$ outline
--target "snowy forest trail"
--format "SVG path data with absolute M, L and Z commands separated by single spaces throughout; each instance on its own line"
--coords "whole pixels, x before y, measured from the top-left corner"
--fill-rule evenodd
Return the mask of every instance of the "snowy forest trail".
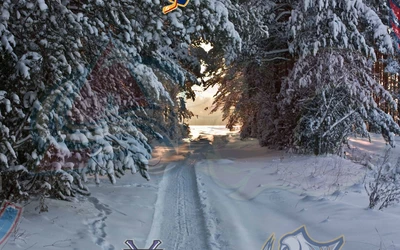
M 263 156 L 264 163 L 273 171 L 274 158 L 281 157 L 274 151 L 249 149 L 245 144 L 241 148 L 225 150 L 228 143 L 227 136 L 216 135 L 208 136 L 202 136 L 178 149 L 189 153 L 183 160 L 173 161 L 162 167 L 164 172 L 158 187 L 158 197 L 151 231 L 145 245 L 150 246 L 153 240 L 162 240 L 160 248 L 165 250 L 186 249 L 199 250 L 236 249 L 250 249 L 259 250 L 270 235 L 275 232 L 279 237 L 302 225 L 315 225 L 313 233 L 318 233 L 319 238 L 328 240 L 338 236 L 338 231 L 336 227 L 332 230 L 324 228 L 322 223 L 329 215 L 321 214 L 320 218 L 301 216 L 304 208 L 309 206 L 307 200 L 303 200 L 302 196 L 289 192 L 286 188 L 273 185 L 262 192 L 258 198 L 246 198 L 248 192 L 246 188 L 256 182 L 243 182 L 247 176 L 253 176 L 262 168 L 247 161 L 249 156 Z M 223 176 L 220 180 L 217 172 L 223 170 L 226 177 L 233 178 L 229 180 L 230 185 L 236 177 L 228 173 L 235 168 L 229 167 L 230 160 L 224 158 L 232 158 L 243 159 L 240 164 L 240 182 L 243 186 L 238 189 L 226 186 L 222 188 Z
M 99 186 L 92 180 L 88 185 L 92 192 L 90 197 L 80 197 L 79 202 L 74 203 L 48 198 L 49 212 L 39 214 L 36 209 L 40 201 L 34 201 L 26 205 L 21 223 L 1 250 L 28 249 L 32 250 L 53 249 L 96 250 L 127 249 L 126 240 L 133 240 L 138 249 L 149 249 L 154 240 L 162 240 L 157 249 L 172 250 L 224 250 L 239 249 L 260 250 L 271 235 L 275 234 L 275 245 L 271 250 L 276 250 L 282 237 L 304 225 L 311 238 L 325 243 L 342 235 L 346 238 L 343 250 L 361 249 L 366 250 L 400 250 L 400 241 L 398 235 L 400 228 L 399 205 L 380 211 L 367 209 L 368 199 L 363 184 L 365 168 L 348 160 L 334 156 L 317 157 L 304 155 L 296 155 L 260 147 L 256 140 L 240 140 L 239 136 L 219 127 L 196 127 L 192 129 L 193 139 L 175 147 L 160 145 L 154 150 L 149 171 L 151 178 L 150 183 L 140 176 L 124 175 L 114 186 L 104 177 Z M 351 139 L 352 143 L 358 145 L 357 155 L 383 154 L 386 146 L 380 135 L 372 136 L 372 145 L 363 139 Z M 395 147 L 394 155 L 400 155 L 400 147 Z
M 152 231 L 147 244 L 148 246 L 152 240 L 159 239 L 162 241 L 161 249 L 186 249 L 199 250 L 210 249 L 207 229 L 203 212 L 196 180 L 195 165 L 203 155 L 203 152 L 209 149 L 209 140 L 201 140 L 194 143 L 185 159 L 171 164 L 166 168 L 159 187 L 159 197 L 156 206 L 156 214 L 153 222 Z

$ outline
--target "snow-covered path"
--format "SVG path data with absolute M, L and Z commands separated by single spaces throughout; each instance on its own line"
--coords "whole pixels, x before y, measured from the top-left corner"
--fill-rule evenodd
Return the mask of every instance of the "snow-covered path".
M 208 140 L 200 140 L 191 144 L 190 148 L 187 148 L 188 153 L 184 159 L 170 164 L 165 168 L 163 176 L 159 186 L 158 195 L 155 214 L 151 231 L 147 244 L 149 246 L 154 239 L 161 239 L 163 243 L 162 245 L 163 249 L 186 249 L 197 250 L 212 249 L 209 228 L 207 228 L 204 208 L 199 192 L 195 169 L 195 165 L 211 147 Z
M 205 221 L 201 209 L 200 198 L 197 190 L 194 166 L 196 159 L 192 156 L 181 162 L 177 162 L 170 171 L 166 171 L 159 188 L 159 193 L 158 202 L 162 206 L 156 206 L 156 212 L 162 215 L 160 220 L 156 219 L 153 223 L 153 229 L 159 232 L 152 234 L 152 239 L 162 239 L 164 249 L 184 249 L 201 250 L 208 249 L 207 244 Z
M 40 214 L 35 209 L 39 201 L 33 201 L 26 205 L 21 223 L 1 250 L 27 249 L 34 250 L 48 249 L 101 250 L 126 249 L 125 240 L 133 240 L 139 249 L 149 249 L 154 239 L 163 241 L 157 249 L 172 250 L 229 250 L 238 249 L 261 250 L 266 240 L 275 232 L 275 244 L 272 250 L 276 250 L 281 237 L 305 225 L 312 239 L 324 242 L 332 240 L 342 235 L 346 238 L 342 250 L 400 250 L 400 206 L 396 205 L 383 211 L 367 210 L 368 200 L 364 187 L 366 168 L 351 161 L 334 156 L 311 156 L 291 154 L 259 147 L 256 140 L 239 140 L 237 136 L 221 128 L 202 127 L 193 130 L 195 139 L 200 135 L 202 139 L 185 143 L 173 149 L 160 146 L 155 150 L 150 169 L 151 181 L 147 182 L 140 176 L 127 174 L 112 186 L 105 177 L 99 186 L 88 184 L 92 192 L 91 197 L 80 197 L 77 203 L 48 199 L 49 212 Z M 358 146 L 357 154 L 378 158 L 386 147 L 379 136 L 374 136 L 372 144 L 360 139 L 351 139 L 352 143 Z M 393 159 L 400 155 L 400 145 L 393 152 Z

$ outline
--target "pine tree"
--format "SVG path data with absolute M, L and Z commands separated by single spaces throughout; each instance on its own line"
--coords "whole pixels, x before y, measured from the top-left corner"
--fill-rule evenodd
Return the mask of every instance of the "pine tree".
M 292 138 L 288 137 L 287 146 L 297 146 L 301 151 L 309 153 L 322 154 L 330 153 L 341 154 L 342 145 L 347 142 L 348 137 L 354 135 L 358 136 L 369 137 L 366 123 L 372 126 L 381 127 L 383 133 L 390 134 L 391 132 L 400 133 L 400 129 L 390 116 L 378 108 L 373 96 L 378 96 L 396 108 L 396 103 L 391 95 L 376 81 L 371 73 L 371 63 L 360 53 L 342 49 L 326 49 L 318 51 L 317 56 L 308 56 L 299 60 L 285 82 L 280 96 L 281 102 L 280 111 L 282 115 L 282 120 L 289 126 L 280 133 L 292 134 Z M 394 138 L 387 137 L 392 145 Z
M 230 127 L 238 123 L 242 125 L 241 133 L 242 137 L 257 137 L 262 146 L 285 147 L 297 147 L 305 152 L 324 153 L 339 153 L 343 143 L 347 141 L 348 136 L 354 134 L 368 136 L 365 121 L 372 127 L 378 127 L 382 134 L 398 133 L 398 127 L 391 117 L 378 108 L 371 95 L 380 97 L 390 105 L 396 106 L 392 96 L 375 81 L 371 71 L 372 64 L 376 59 L 376 51 L 390 56 L 394 52 L 392 39 L 388 33 L 384 13 L 389 13 L 386 4 L 380 1 L 352 0 L 325 0 L 281 1 L 275 0 L 270 3 L 264 19 L 268 25 L 269 36 L 250 40 L 244 40 L 242 48 L 249 48 L 243 51 L 233 65 L 209 66 L 215 77 L 208 82 L 209 86 L 220 82 L 221 86 L 216 96 L 215 104 L 222 109 Z M 328 100 L 332 104 L 328 107 L 321 104 Z M 354 89 L 359 89 L 361 96 L 355 94 Z M 386 136 L 393 146 L 392 136 Z M 346 101 L 338 102 L 345 97 Z
M 371 8 L 365 0 L 303 0 L 299 4 L 292 13 L 290 23 L 291 40 L 289 46 L 290 51 L 303 57 L 309 55 L 314 55 L 318 52 L 319 48 L 330 47 L 358 51 L 376 61 L 375 47 L 382 53 L 387 54 L 393 53 L 393 42 L 388 32 L 388 28 L 383 22 L 375 10 L 383 5 L 375 3 L 376 8 Z
M 289 4 L 285 1 L 246 1 L 243 10 L 244 16 L 249 15 L 247 24 L 238 29 L 243 41 L 242 44 L 242 50 L 238 58 L 232 64 L 226 64 L 224 60 L 219 60 L 218 54 L 221 48 L 214 48 L 209 53 L 214 60 L 205 60 L 207 67 L 207 71 L 212 78 L 206 82 L 205 86 L 208 87 L 218 85 L 220 86 L 214 102 L 214 108 L 211 112 L 222 109 L 224 116 L 222 117 L 228 121 L 227 127 L 231 129 L 238 124 L 242 124 L 242 137 L 257 136 L 257 121 L 258 111 L 260 106 L 264 106 L 263 101 L 270 101 L 277 92 L 274 79 L 266 84 L 265 79 L 273 79 L 275 74 L 271 69 L 275 62 L 287 59 L 276 55 L 281 51 L 287 51 L 287 46 L 281 41 L 286 39 L 285 28 L 287 24 L 285 15 Z
M 235 19 L 235 11 L 238 7 L 227 1 L 194 1 L 183 10 L 179 9 L 167 15 L 161 13 L 162 5 L 157 1 L 130 1 L 126 0 L 110 1 L 50 1 L 36 0 L 18 1 L 4 0 L 0 6 L 0 35 L 2 43 L 0 47 L 0 135 L 0 160 L 4 191 L 1 198 L 8 199 L 26 198 L 33 193 L 46 194 L 65 199 L 78 193 L 89 194 L 84 182 L 88 173 L 94 174 L 97 182 L 99 175 L 108 175 L 112 183 L 128 168 L 133 172 L 139 171 L 144 178 L 149 178 L 147 170 L 152 151 L 148 139 L 164 137 L 179 137 L 183 131 L 178 120 L 191 115 L 177 94 L 184 90 L 190 95 L 189 87 L 196 83 L 200 68 L 200 59 L 193 52 L 202 41 L 208 40 L 216 45 L 223 42 L 226 47 L 223 57 L 227 60 L 232 60 L 241 46 L 241 40 L 230 19 Z
M 286 123 L 285 128 L 278 135 L 288 135 L 282 143 L 288 145 L 294 145 L 307 152 L 322 153 L 341 153 L 341 148 L 351 134 L 368 135 L 365 122 L 381 128 L 384 135 L 392 132 L 399 133 L 399 128 L 392 118 L 377 107 L 372 95 L 380 97 L 396 109 L 396 104 L 391 95 L 375 80 L 371 71 L 373 63 L 376 59 L 375 48 L 385 54 L 393 54 L 393 43 L 384 24 L 376 12 L 362 0 L 354 1 L 304 1 L 292 12 L 291 23 L 291 29 L 292 39 L 289 45 L 290 51 L 300 56 L 289 76 L 282 87 L 280 97 L 281 101 L 280 110 L 282 114 L 280 123 Z M 391 146 L 393 141 L 388 136 Z

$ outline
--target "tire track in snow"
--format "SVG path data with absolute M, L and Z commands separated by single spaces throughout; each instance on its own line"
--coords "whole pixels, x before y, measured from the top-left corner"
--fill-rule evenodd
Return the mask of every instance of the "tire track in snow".
M 201 155 L 196 153 L 203 151 L 208 144 L 204 146 L 200 145 L 199 149 L 195 150 L 195 154 L 191 155 L 181 162 L 176 162 L 166 169 L 162 181 L 160 182 L 158 198 L 156 204 L 156 210 L 152 227 L 146 246 L 150 246 L 152 241 L 158 239 L 162 241 L 161 248 L 167 250 L 189 249 L 194 250 L 217 249 L 214 240 L 210 237 L 212 234 L 207 225 L 204 210 L 205 206 L 201 200 L 194 166 Z
M 165 178 L 168 178 L 167 195 L 164 200 L 163 215 L 164 219 L 161 228 L 160 236 L 164 243 L 164 249 L 185 249 L 200 250 L 207 249 L 207 244 L 205 223 L 201 209 L 194 170 L 193 161 L 191 165 L 188 161 L 184 161 L 180 166 L 170 172 Z

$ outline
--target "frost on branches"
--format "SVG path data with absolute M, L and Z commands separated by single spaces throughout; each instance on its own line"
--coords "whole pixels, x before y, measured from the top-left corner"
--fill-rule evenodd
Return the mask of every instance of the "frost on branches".
M 273 96 L 276 92 L 275 84 L 278 77 L 273 70 L 276 68 L 273 66 L 274 60 L 278 57 L 274 51 L 286 50 L 287 44 L 281 41 L 286 41 L 286 37 L 285 27 L 288 23 L 284 20 L 291 12 L 287 10 L 290 5 L 289 1 L 279 1 L 249 0 L 242 3 L 240 12 L 241 16 L 238 22 L 237 29 L 242 39 L 242 50 L 236 60 L 229 64 L 219 55 L 223 50 L 222 48 L 214 47 L 204 59 L 206 68 L 206 72 L 210 77 L 205 84 L 207 88 L 218 84 L 219 88 L 214 100 L 212 112 L 222 109 L 223 115 L 223 119 L 227 121 L 227 128 L 232 129 L 234 125 L 243 124 L 242 129 L 242 133 L 256 137 L 257 123 L 257 112 L 262 109 L 259 107 L 267 105 L 273 100 Z M 267 84 L 265 79 L 269 79 Z
M 285 81 L 280 97 L 280 104 L 281 122 L 290 125 L 279 132 L 293 135 L 292 140 L 285 143 L 295 146 L 306 153 L 324 154 L 328 153 L 341 154 L 342 145 L 347 142 L 348 137 L 352 135 L 368 137 L 367 124 L 381 129 L 382 135 L 390 135 L 385 138 L 393 146 L 393 137 L 391 133 L 400 133 L 400 129 L 397 123 L 387 114 L 378 108 L 373 96 L 378 96 L 396 109 L 396 103 L 390 93 L 383 88 L 374 78 L 371 72 L 371 65 L 367 59 L 359 53 L 336 49 L 323 49 L 315 56 L 310 56 L 300 59 L 295 65 L 293 70 Z
M 306 0 L 301 2 L 293 12 L 290 20 L 291 30 L 291 39 L 289 43 L 290 51 L 300 56 L 292 71 L 284 82 L 281 90 L 280 113 L 289 120 L 283 126 L 283 119 L 280 119 L 281 129 L 280 134 L 286 135 L 286 145 L 294 145 L 303 151 L 318 154 L 330 153 L 341 154 L 342 145 L 347 142 L 347 137 L 353 134 L 368 137 L 367 124 L 375 128 L 379 128 L 387 141 L 393 146 L 393 133 L 399 133 L 399 127 L 391 117 L 378 108 L 373 98 L 374 95 L 396 108 L 396 104 L 390 93 L 374 80 L 371 70 L 372 64 L 376 59 L 375 48 L 385 54 L 393 54 L 393 42 L 387 31 L 388 27 L 384 25 L 380 17 L 375 11 L 383 6 L 374 3 L 370 8 L 369 2 L 361 0 L 346 1 L 342 0 L 326 1 Z
M 38 1 L 34 0 L 18 1 L 4 0 L 0 5 L 0 164 L 2 179 L 1 199 L 25 199 L 31 194 L 46 194 L 65 199 L 78 193 L 89 194 L 84 184 L 88 173 L 94 175 L 97 183 L 100 175 L 108 175 L 112 183 L 127 170 L 138 172 L 148 180 L 148 161 L 151 156 L 150 139 L 158 139 L 179 138 L 186 130 L 179 122 L 190 115 L 178 94 L 182 92 L 190 94 L 190 86 L 197 83 L 197 78 L 200 71 L 200 59 L 193 53 L 200 42 L 206 40 L 218 46 L 221 35 L 226 48 L 223 57 L 228 61 L 234 59 L 241 46 L 241 40 L 230 19 L 235 17 L 234 12 L 239 8 L 228 1 L 194 1 L 188 8 L 162 16 L 160 1 L 130 1 L 126 0 L 110 1 Z
M 390 116 L 378 108 L 373 98 L 374 95 L 395 108 L 396 104 L 390 92 L 384 90 L 380 84 L 375 81 L 371 71 L 373 63 L 376 59 L 376 50 L 390 56 L 393 51 L 393 42 L 382 19 L 387 8 L 381 2 L 357 0 L 305 0 L 301 1 L 273 1 L 269 30 L 270 36 L 261 43 L 249 43 L 257 46 L 257 53 L 252 60 L 243 53 L 235 67 L 228 67 L 226 71 L 220 73 L 214 81 L 222 82 L 216 101 L 217 106 L 222 108 L 230 126 L 236 123 L 243 124 L 241 132 L 242 137 L 256 137 L 262 146 L 268 146 L 280 148 L 294 147 L 303 152 L 319 154 L 330 153 L 341 154 L 342 146 L 350 135 L 368 136 L 367 127 L 380 131 L 389 144 L 393 146 L 393 133 L 399 133 L 399 127 Z M 290 56 L 285 49 L 287 45 Z
M 290 51 L 301 56 L 316 55 L 319 49 L 326 47 L 332 47 L 360 52 L 376 61 L 375 45 L 381 53 L 386 54 L 393 53 L 393 42 L 387 31 L 388 27 L 382 21 L 376 11 L 381 7 L 379 3 L 374 2 L 376 8 L 370 7 L 367 1 L 363 0 L 303 0 L 292 12 L 290 23 L 291 26 L 290 31 L 292 37 L 289 46 Z M 379 11 L 389 11 L 383 9 Z
M 398 158 L 397 163 L 394 165 L 390 163 L 390 152 L 391 151 L 387 150 L 381 162 L 372 168 L 369 174 L 367 175 L 368 179 L 367 183 L 364 184 L 365 189 L 369 197 L 369 208 L 377 208 L 381 210 L 395 204 L 400 202 L 400 158 Z

